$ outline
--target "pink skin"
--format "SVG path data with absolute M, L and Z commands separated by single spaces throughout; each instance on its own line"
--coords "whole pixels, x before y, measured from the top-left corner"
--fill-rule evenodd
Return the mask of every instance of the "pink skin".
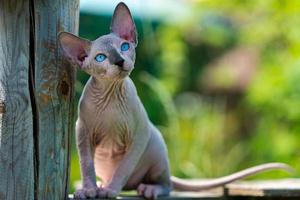
M 193 184 L 177 178 L 171 178 L 166 146 L 161 134 L 150 121 L 138 96 L 134 85 L 129 76 L 134 67 L 135 55 L 135 48 L 137 44 L 136 29 L 129 10 L 124 3 L 119 3 L 115 10 L 110 34 L 102 36 L 92 42 L 65 32 L 59 33 L 59 38 L 63 51 L 68 58 L 91 76 L 85 87 L 80 100 L 78 118 L 76 124 L 76 141 L 80 160 L 83 188 L 75 192 L 75 198 L 116 197 L 122 189 L 129 190 L 136 189 L 139 195 L 149 199 L 162 195 L 169 195 L 172 183 L 175 189 L 194 191 L 219 186 L 260 171 L 277 168 L 287 169 L 286 165 L 275 163 L 267 165 L 263 165 L 225 177 L 208 182 Z M 95 59 L 98 54 L 106 54 L 106 59 L 100 62 Z M 130 45 L 128 50 L 122 52 L 121 47 L 125 41 Z M 96 181 L 96 176 L 101 178 L 101 185 L 97 186 Z

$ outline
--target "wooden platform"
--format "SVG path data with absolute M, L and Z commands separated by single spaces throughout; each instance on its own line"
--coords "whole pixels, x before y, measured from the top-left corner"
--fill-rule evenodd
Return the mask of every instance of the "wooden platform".
M 280 180 L 274 180 L 252 181 L 243 181 L 229 184 L 224 187 L 216 188 L 212 190 L 197 192 L 172 192 L 170 196 L 166 197 L 161 197 L 157 199 L 162 200 L 223 200 L 257 200 L 255 199 L 264 200 L 300 200 L 300 179 L 282 179 Z M 124 195 L 117 198 L 117 199 L 128 200 L 142 200 L 143 198 L 136 196 L 132 196 Z M 69 200 L 74 200 L 73 195 L 69 195 Z

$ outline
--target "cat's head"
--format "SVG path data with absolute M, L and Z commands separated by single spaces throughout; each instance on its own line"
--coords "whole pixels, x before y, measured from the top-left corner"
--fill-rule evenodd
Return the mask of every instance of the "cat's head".
M 62 32 L 59 35 L 59 40 L 62 48 L 66 56 L 71 59 L 74 63 L 78 64 L 82 70 L 95 77 L 101 79 L 122 79 L 129 75 L 134 68 L 135 56 L 135 49 L 137 45 L 137 35 L 135 25 L 129 10 L 127 6 L 123 3 L 119 3 L 115 9 L 112 20 L 110 30 L 111 28 L 111 33 L 100 37 L 94 41 L 90 41 L 76 36 L 70 33 Z

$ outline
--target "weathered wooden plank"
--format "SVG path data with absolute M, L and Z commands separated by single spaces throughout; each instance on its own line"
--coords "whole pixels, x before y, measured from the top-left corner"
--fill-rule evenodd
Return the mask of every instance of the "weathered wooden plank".
M 192 192 L 194 193 L 188 192 L 172 192 L 170 196 L 159 197 L 157 200 L 223 200 L 227 199 L 223 195 L 222 196 L 223 192 L 219 193 L 209 192 Z M 125 200 L 144 200 L 144 198 L 139 196 L 124 195 L 116 198 L 116 199 Z M 69 195 L 69 200 L 74 200 L 73 195 Z M 104 200 L 106 199 L 96 198 L 98 199 L 93 199 L 96 200 Z
M 34 193 L 33 138 L 32 129 L 33 129 L 31 104 L 29 88 L 29 0 L 8 0 L 10 1 L 0 0 L 0 108 L 0 198 L 1 200 L 24 199 L 34 199 Z
M 38 199 L 63 199 L 67 197 L 67 187 L 69 172 L 69 160 L 71 135 L 74 131 L 74 108 L 73 104 L 75 76 L 75 68 L 71 66 L 68 62 L 61 57 L 61 53 L 58 46 L 57 34 L 61 31 L 68 31 L 76 34 L 78 32 L 79 10 L 79 0 L 31 0 L 34 2 L 35 40 L 35 82 L 36 100 L 38 115 L 38 131 L 36 139 L 38 140 L 38 184 Z
M 246 181 L 228 184 L 226 187 L 225 192 L 228 196 L 251 196 L 260 197 L 258 196 L 265 197 L 299 197 L 300 200 L 300 179 L 284 179 L 282 180 L 274 180 L 250 181 Z
M 233 183 L 229 184 L 224 187 L 214 188 L 216 189 L 202 191 L 198 192 L 178 192 L 176 191 L 172 192 L 170 196 L 166 197 L 159 197 L 158 200 L 236 200 L 241 199 L 246 200 L 250 199 L 255 200 L 269 200 L 273 199 L 280 200 L 296 200 L 300 199 L 300 179 L 284 179 L 282 180 L 245 181 Z M 142 200 L 142 197 L 134 196 L 128 196 L 124 195 L 117 198 L 123 200 Z M 74 199 L 73 195 L 69 195 L 69 200 Z M 99 197 L 97 200 L 101 200 Z

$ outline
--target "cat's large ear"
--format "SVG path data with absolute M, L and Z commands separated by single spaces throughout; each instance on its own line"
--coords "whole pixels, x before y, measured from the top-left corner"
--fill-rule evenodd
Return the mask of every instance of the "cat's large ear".
M 83 62 L 86 57 L 87 57 L 90 50 L 91 42 L 85 39 L 80 38 L 70 33 L 66 32 L 60 32 L 58 36 L 61 46 L 66 56 L 68 57 L 74 62 L 80 65 L 81 68 L 83 63 Z
M 114 12 L 110 29 L 111 29 L 111 31 L 120 37 L 128 41 L 135 43 L 136 46 L 137 44 L 137 35 L 136 28 L 129 9 L 123 2 L 120 2 L 116 7 Z

